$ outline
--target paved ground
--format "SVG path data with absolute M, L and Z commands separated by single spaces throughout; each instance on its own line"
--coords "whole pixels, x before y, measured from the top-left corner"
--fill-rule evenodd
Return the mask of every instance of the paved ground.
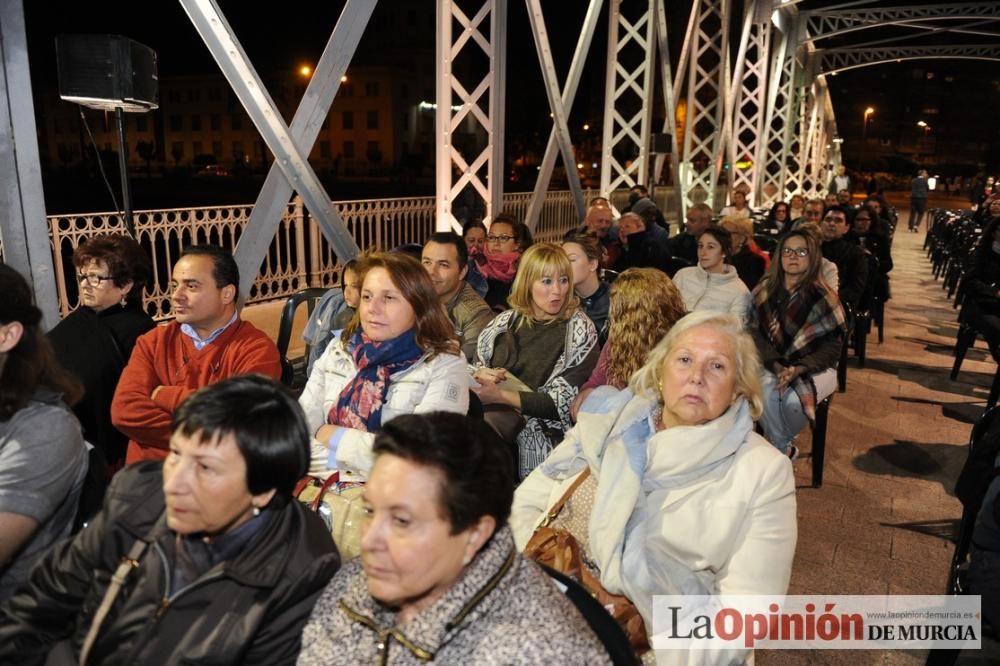
M 907 211 L 903 210 L 893 249 L 892 300 L 887 304 L 885 342 L 878 345 L 874 332 L 869 339 L 867 367 L 860 369 L 855 358 L 850 361 L 847 393 L 835 395 L 830 412 L 824 486 L 812 489 L 809 432 L 802 435 L 803 458 L 794 464 L 798 483 L 799 540 L 789 593 L 793 594 L 940 594 L 944 589 L 953 548 L 950 538 L 962 509 L 953 495 L 953 483 L 964 460 L 971 424 L 981 412 L 996 368 L 981 343 L 969 352 L 957 382 L 948 380 L 957 315 L 932 273 L 922 247 L 925 235 L 906 232 Z M 768 666 L 827 664 L 924 664 L 925 652 L 828 651 L 824 652 L 773 651 L 757 653 L 757 665 Z M 276 338 L 280 304 L 248 307 L 246 316 Z M 1000 650 L 993 648 L 962 663 L 1000 663 Z M 932 205 L 968 205 L 963 202 L 931 201 Z
M 810 460 L 807 456 L 795 463 L 798 492 L 799 538 L 789 594 L 938 594 L 944 591 L 953 546 L 950 539 L 962 509 L 953 492 L 953 484 L 964 461 L 971 422 L 981 414 L 996 367 L 982 346 L 969 352 L 957 382 L 948 379 L 956 330 L 956 313 L 934 276 L 922 248 L 924 233 L 906 232 L 906 210 L 902 212 L 893 248 L 892 297 L 887 306 L 885 340 L 880 346 L 874 334 L 869 338 L 866 368 L 860 369 L 855 358 L 849 364 L 847 392 L 835 396 L 830 410 L 824 483 L 821 489 L 810 488 Z M 827 651 L 823 652 L 774 651 L 757 654 L 757 663 L 764 666 L 799 664 L 923 664 L 926 652 Z M 1000 655 L 993 651 L 985 663 L 1000 663 Z M 808 432 L 803 435 L 802 451 L 810 449 Z

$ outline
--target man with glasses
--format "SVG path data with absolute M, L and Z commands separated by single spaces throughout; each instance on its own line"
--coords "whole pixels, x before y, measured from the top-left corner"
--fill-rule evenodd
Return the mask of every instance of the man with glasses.
M 112 424 L 130 438 L 125 463 L 147 460 L 162 460 L 167 457 L 173 413 L 185 399 L 200 388 L 236 375 L 261 374 L 278 380 L 282 374 L 278 349 L 267 335 L 239 317 L 237 310 L 239 270 L 230 252 L 218 246 L 202 245 L 187 248 L 174 266 L 170 284 L 173 321 L 158 327 L 139 338 L 119 382 L 111 407 Z
M 804 206 L 802 216 L 792 222 L 792 229 L 798 229 L 801 224 L 813 224 L 820 225 L 823 218 L 826 205 L 823 199 L 815 198 L 806 202 Z
M 846 237 L 849 228 L 847 212 L 840 206 L 832 206 L 825 213 L 820 229 L 823 238 L 822 247 L 823 256 L 838 267 L 838 294 L 842 303 L 849 304 L 855 312 L 866 286 L 868 268 L 867 261 L 862 250 L 853 240 Z

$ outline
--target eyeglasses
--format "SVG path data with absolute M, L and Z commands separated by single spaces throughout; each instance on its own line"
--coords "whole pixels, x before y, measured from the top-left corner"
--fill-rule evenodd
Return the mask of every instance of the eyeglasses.
M 510 235 L 487 235 L 487 241 L 493 243 L 505 243 L 515 239 L 515 237 Z
M 100 287 L 103 281 L 114 280 L 116 276 L 103 276 L 95 274 L 83 274 L 77 273 L 78 282 L 84 282 L 90 286 L 96 288 Z
M 809 254 L 809 250 L 807 247 L 795 248 L 786 247 L 782 249 L 782 256 L 788 257 L 792 257 L 794 255 L 803 258 L 807 257 Z

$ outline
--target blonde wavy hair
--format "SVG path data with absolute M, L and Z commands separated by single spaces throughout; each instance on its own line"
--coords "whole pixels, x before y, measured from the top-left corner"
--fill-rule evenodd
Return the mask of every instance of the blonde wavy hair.
M 549 242 L 535 244 L 528 248 L 519 260 L 517 271 L 508 300 L 510 307 L 522 316 L 522 324 L 530 326 L 534 318 L 532 287 L 535 282 L 544 277 L 558 279 L 563 276 L 568 277 L 570 289 L 559 313 L 555 316 L 556 320 L 568 320 L 576 311 L 579 306 L 579 300 L 573 289 L 573 276 L 572 267 L 567 255 L 560 245 Z
M 636 395 L 650 391 L 656 393 L 660 384 L 662 369 L 666 359 L 674 349 L 683 333 L 701 326 L 708 326 L 728 337 L 732 342 L 736 365 L 736 393 L 747 400 L 753 420 L 757 420 L 763 412 L 763 403 L 761 379 L 761 364 L 756 347 L 751 337 L 744 329 L 741 321 L 734 315 L 708 311 L 691 312 L 678 321 L 648 355 L 645 365 L 631 377 L 629 386 Z
M 608 383 L 615 386 L 624 386 L 645 361 L 647 353 L 666 335 L 676 322 L 686 314 L 686 308 L 681 294 L 670 278 L 662 271 L 652 268 L 630 268 L 621 273 L 610 287 L 608 367 L 607 371 Z

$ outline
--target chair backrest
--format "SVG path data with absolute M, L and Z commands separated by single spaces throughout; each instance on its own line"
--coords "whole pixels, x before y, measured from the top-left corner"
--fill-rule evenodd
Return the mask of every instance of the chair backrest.
M 576 607 L 605 648 L 614 666 L 636 666 L 641 662 L 632 648 L 624 631 L 599 602 L 580 584 L 564 574 L 544 565 L 539 565 L 552 579 L 557 586 Z
M 287 354 L 295 318 L 295 314 L 299 306 L 306 303 L 309 315 L 317 300 L 323 296 L 328 290 L 324 288 L 306 288 L 294 294 L 287 299 L 283 307 L 276 344 L 281 359 L 282 375 L 281 380 L 287 386 L 291 386 L 293 369 Z

